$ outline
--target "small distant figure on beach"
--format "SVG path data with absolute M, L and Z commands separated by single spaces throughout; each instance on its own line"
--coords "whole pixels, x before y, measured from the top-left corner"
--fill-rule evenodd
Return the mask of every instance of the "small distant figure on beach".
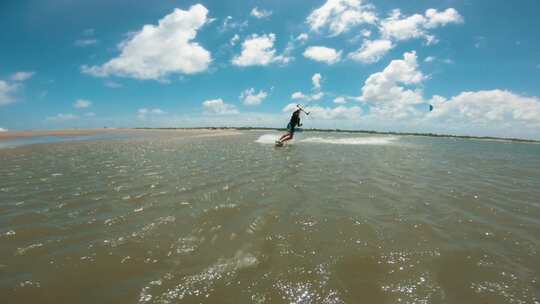
M 287 126 L 287 133 L 286 133 L 280 137 L 280 139 L 276 141 L 276 146 L 282 146 L 285 142 L 290 140 L 293 139 L 294 134 L 296 126 L 301 127 L 302 125 L 300 121 L 300 116 L 301 112 L 307 113 L 305 114 L 309 116 L 309 112 L 307 112 L 303 109 L 301 105 L 297 105 L 297 110 L 293 112 L 290 121 Z

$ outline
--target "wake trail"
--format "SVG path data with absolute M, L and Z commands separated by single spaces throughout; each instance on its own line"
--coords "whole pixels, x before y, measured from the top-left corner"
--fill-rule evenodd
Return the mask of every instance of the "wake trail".
M 368 136 L 366 137 L 309 137 L 301 139 L 297 139 L 296 142 L 308 143 L 313 144 L 323 144 L 346 145 L 384 145 L 391 144 L 397 141 L 399 139 L 397 137 L 387 136 Z M 276 140 L 278 140 L 280 136 L 279 134 L 264 134 L 259 137 L 255 142 L 262 144 L 274 144 Z
M 300 142 L 313 143 L 324 144 L 347 145 L 383 145 L 390 144 L 397 141 L 398 137 L 376 136 L 370 137 L 350 137 L 346 138 L 328 137 L 311 137 L 300 140 Z

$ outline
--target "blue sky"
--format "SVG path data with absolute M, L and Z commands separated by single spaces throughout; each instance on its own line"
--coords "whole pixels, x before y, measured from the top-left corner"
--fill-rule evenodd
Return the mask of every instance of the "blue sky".
M 0 5 L 0 26 L 5 29 L 0 37 L 0 130 L 79 128 L 101 127 L 286 126 L 292 105 L 303 103 L 314 113 L 304 120 L 307 127 L 408 131 L 520 137 L 540 139 L 540 20 L 536 15 L 540 8 L 538 1 L 381 1 L 340 0 L 292 1 L 154 1 L 150 4 L 130 1 L 3 1 Z

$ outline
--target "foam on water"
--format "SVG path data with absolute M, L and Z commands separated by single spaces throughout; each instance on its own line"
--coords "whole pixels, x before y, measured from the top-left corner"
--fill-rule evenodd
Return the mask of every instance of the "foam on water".
M 309 137 L 297 140 L 297 142 L 301 142 L 323 144 L 348 145 L 383 145 L 390 144 L 398 140 L 398 137 L 382 136 L 371 136 L 367 137 Z M 280 136 L 276 134 L 264 134 L 259 137 L 256 141 L 257 143 L 266 144 L 274 144 L 278 140 Z
M 316 143 L 323 144 L 351 145 L 382 145 L 391 144 L 398 139 L 395 137 L 378 136 L 376 137 L 349 137 L 345 138 L 327 137 L 311 137 L 300 140 L 300 142 Z
M 280 135 L 276 134 L 263 134 L 265 135 L 261 135 L 256 141 L 257 143 L 266 144 L 273 144 L 279 139 Z

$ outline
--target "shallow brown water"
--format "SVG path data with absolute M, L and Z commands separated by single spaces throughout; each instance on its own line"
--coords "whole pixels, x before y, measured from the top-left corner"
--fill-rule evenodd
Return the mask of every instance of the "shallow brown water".
M 185 136 L 174 132 L 158 131 L 130 137 L 30 145 L 0 150 L 0 303 L 540 303 L 540 145 L 421 137 L 394 137 L 304 132 L 296 142 L 283 148 L 273 148 L 271 136 L 257 131 L 231 136 Z

